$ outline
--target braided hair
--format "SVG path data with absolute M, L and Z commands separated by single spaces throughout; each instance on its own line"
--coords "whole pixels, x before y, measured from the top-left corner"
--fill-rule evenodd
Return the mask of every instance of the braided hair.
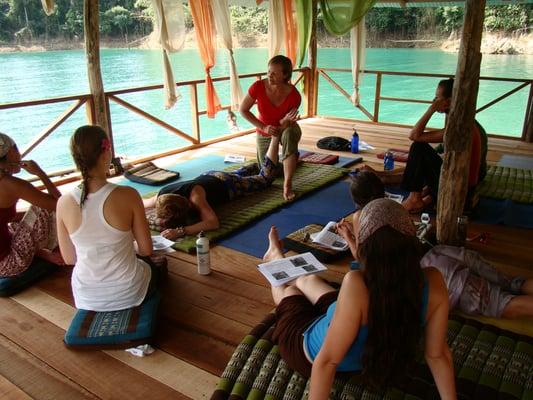
M 81 209 L 88 196 L 88 188 L 89 170 L 95 167 L 101 154 L 109 145 L 109 140 L 107 134 L 101 127 L 94 125 L 86 125 L 78 128 L 71 137 L 70 144 L 70 151 L 76 165 L 82 176 L 80 207 Z

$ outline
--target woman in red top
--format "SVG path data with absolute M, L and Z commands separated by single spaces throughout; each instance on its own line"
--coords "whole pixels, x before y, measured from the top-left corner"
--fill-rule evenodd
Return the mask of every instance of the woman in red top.
M 54 250 L 57 246 L 57 238 L 55 226 L 55 210 L 57 199 L 62 195 L 35 161 L 21 161 L 21 156 L 14 141 L 7 135 L 0 133 L 0 277 L 16 276 L 26 270 L 37 253 L 41 256 L 55 262 L 60 262 L 61 258 L 58 253 L 53 254 L 45 249 Z M 46 187 L 48 193 L 42 192 L 25 180 L 12 176 L 21 171 L 21 168 L 38 177 Z M 32 205 L 20 222 L 14 222 L 16 215 L 16 204 L 20 198 Z
M 284 176 L 284 199 L 290 201 L 294 199 L 295 194 L 292 188 L 292 179 L 296 168 L 298 157 L 298 143 L 301 137 L 301 130 L 296 122 L 299 116 L 298 111 L 301 101 L 301 97 L 295 86 L 290 83 L 292 72 L 292 64 L 289 58 L 279 55 L 274 57 L 269 61 L 267 79 L 256 81 L 249 89 L 240 107 L 240 112 L 242 116 L 257 128 L 257 152 L 259 165 L 262 165 L 272 136 L 280 137 L 280 142 L 282 146 L 282 157 Z M 258 113 L 257 118 L 250 110 L 257 103 Z

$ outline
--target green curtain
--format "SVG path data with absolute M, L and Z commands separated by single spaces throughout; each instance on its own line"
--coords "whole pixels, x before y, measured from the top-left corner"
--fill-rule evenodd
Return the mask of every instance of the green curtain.
M 307 50 L 309 46 L 312 26 L 312 1 L 308 0 L 295 0 L 296 8 L 296 14 L 298 29 L 298 65 L 300 68 L 303 63 Z
M 359 22 L 376 2 L 378 0 L 320 0 L 320 5 L 322 12 L 325 26 L 330 33 L 340 36 L 346 33 Z

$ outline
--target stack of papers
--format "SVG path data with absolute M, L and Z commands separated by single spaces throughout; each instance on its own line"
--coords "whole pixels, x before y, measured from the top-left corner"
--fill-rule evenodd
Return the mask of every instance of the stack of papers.
M 174 241 L 167 239 L 160 235 L 155 235 L 157 236 L 152 236 L 153 250 L 156 251 L 162 251 L 167 249 L 176 243 Z

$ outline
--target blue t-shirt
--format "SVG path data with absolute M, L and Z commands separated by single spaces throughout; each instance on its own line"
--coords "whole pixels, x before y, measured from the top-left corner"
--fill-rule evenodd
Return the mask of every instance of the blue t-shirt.
M 306 352 L 313 361 L 316 358 L 323 344 L 328 329 L 335 311 L 337 301 L 334 301 L 328 308 L 327 313 L 316 319 L 307 329 L 304 333 L 304 347 Z M 368 335 L 368 329 L 367 325 L 362 325 L 359 329 L 357 336 L 347 352 L 341 363 L 337 367 L 337 371 L 343 372 L 354 371 L 358 371 L 362 370 L 362 356 Z M 429 291 L 429 284 L 426 282 L 423 289 L 422 308 L 422 322 L 424 323 L 427 310 Z

